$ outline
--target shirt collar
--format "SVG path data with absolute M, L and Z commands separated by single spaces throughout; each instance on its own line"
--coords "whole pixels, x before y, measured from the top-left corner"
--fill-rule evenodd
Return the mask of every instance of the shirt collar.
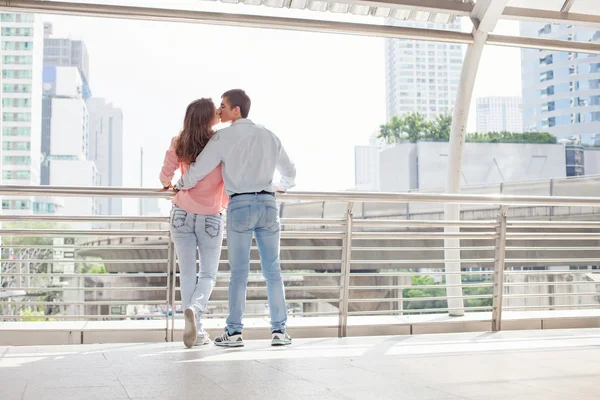
M 237 124 L 252 124 L 252 121 L 246 118 L 242 118 L 232 123 L 232 125 Z

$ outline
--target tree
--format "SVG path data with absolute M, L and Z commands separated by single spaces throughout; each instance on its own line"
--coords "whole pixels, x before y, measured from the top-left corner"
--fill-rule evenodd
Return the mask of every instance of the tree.
M 381 125 L 378 137 L 383 139 L 389 144 L 405 140 L 411 143 L 415 143 L 421 140 L 427 140 L 444 142 L 448 142 L 450 137 L 452 121 L 452 116 L 448 114 L 437 115 L 434 120 L 426 120 L 424 116 L 418 112 L 414 112 L 400 117 L 394 116 L 388 123 Z M 465 142 L 494 143 L 530 143 L 553 144 L 557 143 L 557 138 L 546 132 L 504 132 L 474 133 L 468 134 Z
M 445 296 L 445 288 L 440 285 L 440 288 L 412 289 L 403 289 L 403 298 L 417 298 L 422 297 L 426 298 L 435 297 L 441 297 Z M 447 308 L 447 301 L 443 299 L 435 300 L 413 301 L 405 302 L 405 309 L 422 309 Z M 423 286 L 425 285 L 429 286 L 436 285 L 436 282 L 429 276 L 414 276 L 412 279 L 412 286 Z
M 402 137 L 404 129 L 404 119 L 394 116 L 391 121 L 385 124 L 380 126 L 380 133 L 377 138 L 382 138 L 389 144 L 393 143 L 397 141 Z
M 449 141 L 451 129 L 452 121 L 452 116 L 449 114 L 443 114 L 441 115 L 437 115 L 434 121 L 429 122 L 429 129 L 426 133 L 426 138 L 430 140 L 436 141 L 445 142 Z

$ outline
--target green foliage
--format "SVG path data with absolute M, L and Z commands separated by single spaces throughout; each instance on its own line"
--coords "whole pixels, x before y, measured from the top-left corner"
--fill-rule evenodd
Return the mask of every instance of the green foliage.
M 437 115 L 434 120 L 426 120 L 424 116 L 416 112 L 399 117 L 395 116 L 387 123 L 380 126 L 378 138 L 384 139 L 386 143 L 390 144 L 402 141 L 407 141 L 411 143 L 415 143 L 419 141 L 432 141 L 445 142 L 449 141 L 452 122 L 452 117 L 448 114 Z M 526 132 L 522 133 L 508 132 L 493 132 L 489 133 L 476 133 L 468 134 L 466 138 L 466 142 L 493 143 L 530 143 L 553 144 L 557 143 L 557 138 L 546 132 Z
M 3 236 L 3 243 L 7 245 L 53 245 L 53 238 L 45 236 L 41 237 L 8 236 Z M 57 229 L 58 227 L 56 223 L 44 222 L 20 222 L 14 223 L 3 223 L 3 229 L 29 229 L 33 230 L 52 229 Z
M 37 311 L 33 311 L 25 310 L 21 311 L 19 315 L 27 317 L 29 318 L 23 318 L 20 320 L 26 322 L 45 321 L 52 321 L 56 320 L 52 318 L 48 318 L 40 306 Z
M 466 140 L 468 142 L 499 143 L 532 143 L 553 144 L 557 144 L 557 138 L 549 133 L 543 132 L 525 132 L 521 133 L 503 132 L 491 132 L 489 133 L 474 133 L 467 135 Z
M 435 297 L 443 297 L 447 294 L 444 286 L 445 282 L 443 280 L 439 288 L 425 288 L 421 289 L 417 288 L 403 289 L 403 298 L 413 298 L 424 297 L 428 298 Z M 404 302 L 404 309 L 424 309 L 447 308 L 447 302 L 444 298 L 439 300 L 432 300 Z M 463 293 L 465 296 L 474 295 L 491 295 L 493 292 L 493 287 L 463 287 Z M 483 299 L 465 299 L 464 302 L 465 307 L 483 307 L 492 305 L 492 297 Z M 412 278 L 412 286 L 432 286 L 438 284 L 429 276 L 416 276 Z M 462 277 L 462 282 L 489 282 L 489 280 L 485 280 L 485 275 L 467 275 Z
M 441 287 L 440 288 L 410 289 L 403 289 L 403 297 L 406 298 L 431 297 L 441 297 L 445 296 L 445 288 Z M 404 302 L 404 309 L 422 309 L 445 308 L 447 307 L 447 301 L 443 299 L 439 300 L 434 300 L 416 301 Z M 436 285 L 436 282 L 430 276 L 414 276 L 412 279 L 412 286 L 427 286 Z

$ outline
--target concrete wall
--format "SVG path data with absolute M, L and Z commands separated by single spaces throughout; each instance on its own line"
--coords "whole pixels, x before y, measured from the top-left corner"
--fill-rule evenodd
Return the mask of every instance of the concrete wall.
M 585 175 L 600 175 L 600 148 L 584 148 L 584 159 Z
M 462 186 L 556 178 L 564 178 L 566 174 L 566 163 L 564 145 L 493 143 L 466 143 L 462 171 Z M 380 186 L 382 191 L 400 192 L 415 189 L 423 190 L 444 188 L 446 183 L 446 175 L 448 159 L 448 142 L 421 142 L 416 144 L 400 143 L 393 147 L 382 151 L 380 155 Z

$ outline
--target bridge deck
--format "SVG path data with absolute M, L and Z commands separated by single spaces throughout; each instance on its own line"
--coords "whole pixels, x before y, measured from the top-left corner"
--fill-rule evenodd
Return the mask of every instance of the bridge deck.
M 247 341 L 245 349 L 222 349 L 212 345 L 187 350 L 179 343 L 124 344 L 18 347 L 0 347 L 0 384 L 3 399 L 135 399 L 232 398 L 257 399 L 272 398 L 283 399 L 315 397 L 321 399 L 371 399 L 389 398 L 443 400 L 490 399 L 558 400 L 567 398 L 594 399 L 598 396 L 597 376 L 600 372 L 600 329 L 471 333 L 433 335 L 303 339 L 297 339 L 291 347 L 273 349 L 266 340 Z

